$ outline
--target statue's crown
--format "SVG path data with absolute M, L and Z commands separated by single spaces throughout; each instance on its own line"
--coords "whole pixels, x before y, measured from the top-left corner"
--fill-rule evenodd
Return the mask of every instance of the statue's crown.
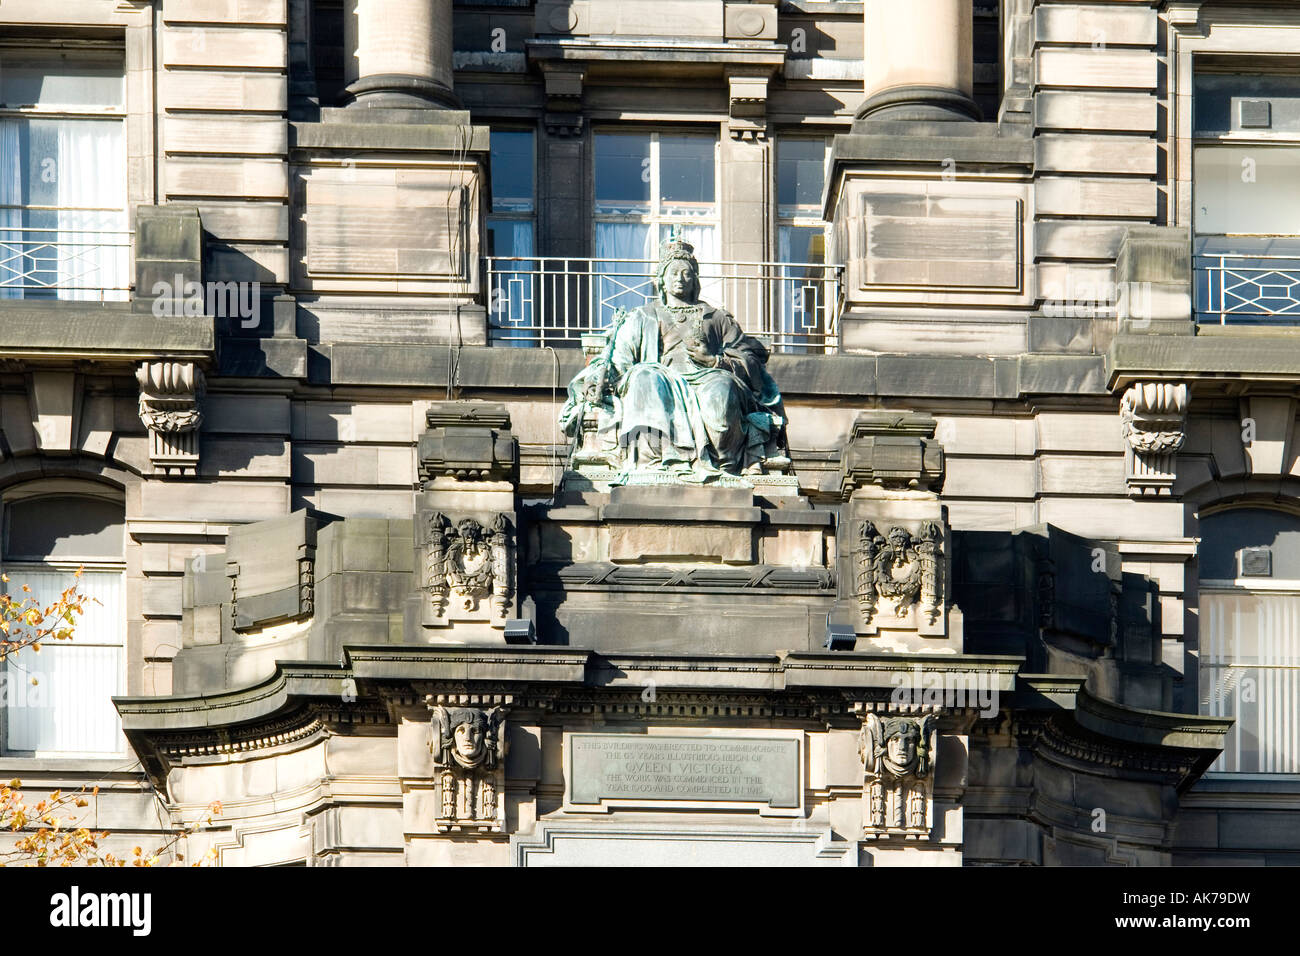
M 694 260 L 694 246 L 682 238 L 679 232 L 674 230 L 666 240 L 660 245 L 660 262 L 664 263 L 674 260 Z

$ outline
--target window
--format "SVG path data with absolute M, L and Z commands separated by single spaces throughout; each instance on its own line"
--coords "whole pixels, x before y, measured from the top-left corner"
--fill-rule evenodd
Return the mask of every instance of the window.
M 1196 308 L 1198 321 L 1225 324 L 1271 324 L 1300 322 L 1300 74 L 1199 73 L 1195 76 L 1193 170 L 1196 277 Z
M 781 265 L 780 325 L 776 342 L 787 351 L 806 351 L 813 339 L 824 334 L 825 258 L 827 225 L 823 219 L 822 200 L 828 144 L 826 138 L 783 138 L 776 143 L 777 185 L 777 223 L 778 259 Z
M 1207 516 L 1201 520 L 1199 661 L 1200 713 L 1235 718 L 1224 752 L 1211 769 L 1219 772 L 1300 773 L 1300 517 L 1263 509 L 1234 509 Z
M 106 301 L 127 299 L 130 240 L 127 221 L 123 56 L 120 51 L 19 49 L 0 46 L 0 298 L 52 298 Z
M 718 149 L 715 135 L 647 132 L 597 132 L 595 136 L 595 271 L 601 273 L 598 326 L 607 325 L 616 307 L 630 309 L 640 305 L 652 294 L 649 280 L 660 244 L 675 228 L 693 245 L 704 274 L 701 296 L 722 302 L 720 283 L 706 278 L 711 268 L 716 273 L 719 260 L 719 212 L 716 196 Z
M 124 693 L 123 508 L 121 501 L 108 496 L 61 493 L 25 493 L 19 488 L 5 495 L 3 511 L 3 572 L 10 580 L 5 586 L 18 600 L 23 584 L 44 608 L 79 580 L 79 590 L 90 597 L 69 641 L 45 641 L 39 654 L 26 650 L 5 662 L 4 751 L 20 755 L 112 754 L 125 752 L 125 741 L 111 697 Z
M 535 253 L 535 140 L 533 130 L 494 129 L 491 133 L 491 212 L 487 219 L 490 254 L 493 258 L 489 271 L 490 295 L 490 317 L 493 341 L 506 346 L 525 346 L 533 344 L 536 333 L 534 322 L 536 307 L 536 260 L 528 261 Z M 521 259 L 526 261 L 513 262 L 501 260 Z

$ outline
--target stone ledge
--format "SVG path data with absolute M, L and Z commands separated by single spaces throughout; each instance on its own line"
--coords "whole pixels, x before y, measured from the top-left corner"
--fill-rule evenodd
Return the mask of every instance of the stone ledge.
M 1255 381 L 1293 380 L 1300 375 L 1300 343 L 1293 335 L 1227 334 L 1170 336 L 1120 335 L 1113 340 L 1106 358 L 1107 384 L 1112 391 L 1122 389 L 1138 381 L 1205 379 L 1225 379 Z
M 213 352 L 215 340 L 214 322 L 211 317 L 163 316 L 134 312 L 127 303 L 109 305 L 93 303 L 66 301 L 35 303 L 25 300 L 0 300 L 0 355 L 68 358 L 138 360 L 166 358 L 209 358 Z

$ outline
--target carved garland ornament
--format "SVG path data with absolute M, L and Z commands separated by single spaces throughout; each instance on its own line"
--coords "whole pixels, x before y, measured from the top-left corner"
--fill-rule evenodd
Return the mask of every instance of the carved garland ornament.
M 1189 390 L 1187 384 L 1165 383 L 1136 383 L 1123 394 L 1121 405 L 1121 418 L 1122 434 L 1134 451 L 1146 455 L 1163 454 L 1179 450 L 1185 441 L 1185 428 L 1189 399 Z
M 861 732 L 859 752 L 864 764 L 864 832 L 869 835 L 929 836 L 934 759 L 936 747 L 936 719 L 934 715 L 881 717 L 873 713 L 866 716 Z
M 860 523 L 855 559 L 858 605 L 864 624 L 869 625 L 876 616 L 879 599 L 892 599 L 896 617 L 904 618 L 919 601 L 930 624 L 937 619 L 939 612 L 938 566 L 944 529 L 936 522 L 926 521 L 915 535 L 900 527 L 894 527 L 882 536 L 873 522 L 865 520 Z
M 427 573 L 436 613 L 441 614 L 448 601 L 455 601 L 458 611 L 476 611 L 481 599 L 491 596 L 494 613 L 504 616 L 512 595 L 509 554 L 509 519 L 503 514 L 498 514 L 488 529 L 475 518 L 463 518 L 454 525 L 443 513 L 430 516 L 427 555 Z

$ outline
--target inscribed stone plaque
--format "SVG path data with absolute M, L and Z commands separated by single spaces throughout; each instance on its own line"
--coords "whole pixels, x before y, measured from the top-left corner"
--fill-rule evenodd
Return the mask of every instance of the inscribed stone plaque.
M 754 804 L 774 809 L 799 808 L 801 783 L 799 741 L 793 737 L 650 736 L 630 734 L 571 734 L 569 738 L 570 805 L 599 805 L 606 802 L 640 803 L 646 802 Z

